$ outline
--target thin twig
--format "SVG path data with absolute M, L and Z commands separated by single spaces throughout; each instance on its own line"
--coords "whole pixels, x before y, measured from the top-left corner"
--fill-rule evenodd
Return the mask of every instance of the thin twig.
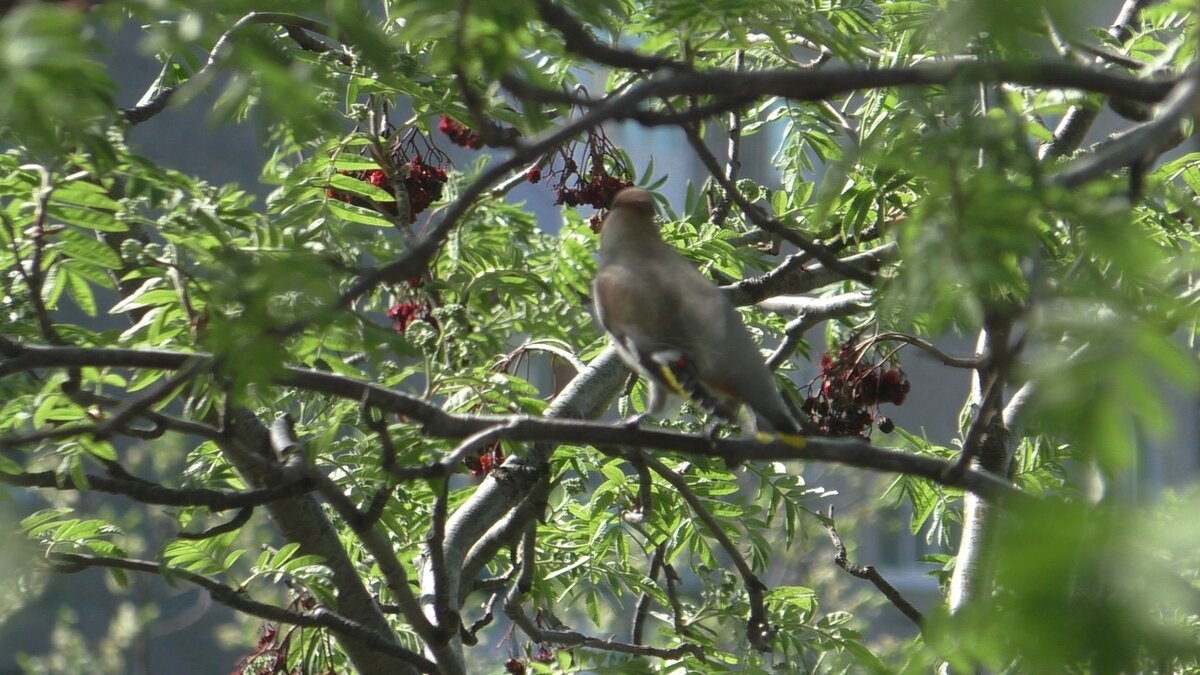
M 237 530 L 248 522 L 252 516 L 254 511 L 253 507 L 243 507 L 234 518 L 224 523 L 219 524 L 197 533 L 193 532 L 179 531 L 176 536 L 180 539 L 189 540 L 201 540 L 206 539 Z
M 824 265 L 850 279 L 856 280 L 869 286 L 874 283 L 874 275 L 844 263 L 822 246 L 771 216 L 740 193 L 736 186 L 725 176 L 717 160 L 708 149 L 695 127 L 687 126 L 685 130 L 689 143 L 714 178 L 754 224 L 763 229 L 778 235 L 818 260 Z
M 630 637 L 630 643 L 637 645 L 643 644 L 643 639 L 645 624 L 648 617 L 652 601 L 652 597 L 648 591 L 642 591 L 634 608 Z M 661 566 L 664 553 L 664 546 L 660 545 L 655 548 L 646 577 L 653 582 L 661 571 Z
M 975 357 L 960 357 L 947 354 L 925 339 L 903 333 L 890 331 L 874 335 L 869 338 L 871 344 L 887 341 L 894 341 L 914 346 L 931 355 L 944 365 L 955 368 L 972 369 L 978 368 L 981 364 L 980 359 Z
M 771 651 L 770 641 L 775 631 L 769 623 L 766 611 L 764 594 L 766 587 L 753 572 L 745 557 L 682 477 L 654 457 L 646 456 L 645 461 L 648 467 L 673 486 L 698 518 L 702 521 L 732 561 L 743 581 L 743 585 L 747 591 L 750 608 L 746 633 L 750 645 L 760 651 L 767 652 Z
M 260 506 L 310 492 L 313 486 L 305 480 L 297 480 L 274 487 L 252 489 L 240 492 L 227 492 L 203 488 L 171 488 L 139 479 L 129 479 L 86 473 L 83 478 L 83 485 L 77 485 L 70 481 L 64 483 L 54 471 L 14 473 L 0 472 L 0 483 L 20 487 L 42 488 L 63 491 L 92 491 L 123 496 L 143 504 L 182 507 L 205 507 L 214 511 Z
M 506 615 L 534 641 L 559 645 L 563 647 L 581 647 L 605 651 L 666 659 L 678 659 L 688 655 L 702 659 L 705 651 L 699 644 L 685 643 L 673 648 L 664 648 L 620 642 L 612 639 L 606 640 L 588 636 L 572 630 L 553 630 L 540 628 L 527 616 L 521 606 L 515 584 L 506 596 L 504 607 Z
M 298 612 L 253 600 L 242 590 L 225 585 L 209 577 L 185 570 L 172 568 L 169 572 L 172 578 L 180 578 L 205 589 L 214 600 L 241 613 L 273 622 L 306 627 L 326 629 L 342 637 L 350 638 L 363 643 L 372 649 L 400 659 L 427 673 L 440 673 L 437 665 L 422 656 L 382 636 L 363 625 L 326 608 L 303 612 Z M 59 571 L 71 573 L 94 567 L 129 570 L 159 575 L 164 571 L 159 562 L 121 558 L 59 553 L 51 553 L 48 558 L 52 566 Z
M 329 31 L 324 25 L 298 15 L 278 12 L 250 12 L 242 17 L 220 36 L 209 53 L 205 64 L 183 85 L 161 89 L 157 94 L 130 108 L 121 109 L 120 113 L 130 124 L 135 125 L 147 121 L 164 110 L 172 97 L 184 86 L 196 86 L 196 83 L 205 83 L 231 37 L 243 27 L 256 24 L 275 24 L 302 29 L 324 35 Z
M 833 507 L 830 507 L 828 521 L 825 526 L 834 545 L 836 550 L 834 561 L 842 569 L 856 577 L 870 581 L 901 613 L 920 629 L 922 625 L 923 619 L 921 612 L 905 599 L 878 571 L 873 565 L 862 566 L 849 562 L 846 547 L 835 527 L 833 519 Z

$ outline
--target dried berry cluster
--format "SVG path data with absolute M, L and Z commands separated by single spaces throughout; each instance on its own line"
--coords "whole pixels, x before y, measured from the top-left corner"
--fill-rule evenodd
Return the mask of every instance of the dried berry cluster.
M 556 197 L 555 204 L 572 207 L 587 205 L 597 209 L 607 208 L 616 193 L 634 183 L 627 177 L 632 175 L 623 157 L 607 138 L 602 129 L 597 128 L 590 131 L 584 141 L 567 145 L 552 155 L 545 169 L 533 168 L 526 172 L 526 181 L 536 184 L 545 178 L 553 182 L 551 187 Z M 579 163 L 573 158 L 577 154 L 582 154 L 582 159 Z
M 481 450 L 477 456 L 464 459 L 464 463 L 468 469 L 472 477 L 479 478 L 487 475 L 494 469 L 503 463 L 505 456 L 499 442 L 496 442 Z
M 449 138 L 456 145 L 473 149 L 481 149 L 484 144 L 484 139 L 478 132 L 443 114 L 439 119 L 438 130 Z
M 289 630 L 281 633 L 277 624 L 266 624 L 258 641 L 254 652 L 247 654 L 238 660 L 234 672 L 239 673 L 251 672 L 257 675 L 300 675 L 300 668 L 288 669 L 287 664 L 291 656 L 291 651 L 293 632 Z M 316 608 L 317 603 L 314 597 L 304 592 L 290 603 L 288 609 L 310 611 Z
M 418 302 L 409 300 L 392 306 L 387 312 L 387 316 L 393 323 L 394 330 L 403 335 L 411 323 L 416 320 L 422 320 L 431 324 L 435 330 L 441 328 L 432 313 L 431 307 L 428 301 Z
M 901 406 L 910 390 L 910 383 L 900 368 L 887 368 L 884 362 L 873 363 L 866 360 L 862 350 L 849 343 L 840 348 L 836 357 L 827 352 L 822 358 L 819 375 L 809 385 L 809 394 L 802 408 L 811 418 L 819 433 L 827 435 L 867 437 L 872 424 L 877 421 L 881 431 L 888 434 L 894 427 L 891 420 L 879 414 L 878 407 L 883 402 Z

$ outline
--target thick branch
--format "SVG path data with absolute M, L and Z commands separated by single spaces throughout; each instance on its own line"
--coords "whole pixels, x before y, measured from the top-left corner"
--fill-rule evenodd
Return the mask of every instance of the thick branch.
M 822 322 L 830 319 L 848 316 L 866 311 L 870 308 L 870 297 L 868 293 L 854 292 L 826 298 L 812 298 L 805 296 L 791 296 L 775 297 L 759 303 L 759 307 L 768 311 L 798 315 L 785 326 L 784 337 L 780 344 L 767 360 L 767 364 L 771 369 L 775 369 L 788 359 L 798 346 L 808 330 Z
M 451 415 L 423 401 L 392 390 L 329 373 L 288 367 L 276 383 L 367 403 L 384 411 L 403 414 L 421 423 L 423 432 L 436 437 L 463 438 L 495 426 L 498 439 L 540 442 L 527 459 L 534 466 L 546 460 L 554 443 L 614 444 L 676 451 L 691 454 L 722 458 L 732 461 L 826 461 L 862 468 L 920 476 L 990 498 L 1021 494 L 1006 482 L 984 473 L 969 470 L 961 476 L 943 476 L 948 463 L 938 459 L 874 446 L 863 440 L 847 438 L 808 437 L 806 446 L 798 448 L 781 443 L 765 444 L 753 439 L 715 439 L 650 429 L 637 429 L 565 419 L 597 416 L 619 390 L 628 372 L 610 349 L 569 385 L 544 419 L 519 416 Z M 196 355 L 150 350 L 20 346 L 20 355 L 0 362 L 0 375 L 54 366 L 106 366 L 175 369 Z M 495 523 L 525 497 L 533 483 L 526 484 L 523 473 L 508 472 L 502 481 L 486 479 L 476 494 L 486 495 L 495 490 L 514 490 L 510 497 L 494 503 L 505 506 L 494 512 L 491 507 L 472 518 L 464 553 L 490 523 Z M 460 509 L 448 522 L 447 545 L 454 539 L 454 524 L 467 514 Z M 597 378 L 605 383 L 590 391 L 588 383 Z M 447 566 L 456 569 L 448 552 Z
M 1077 187 L 1114 170 L 1152 160 L 1160 154 L 1179 144 L 1185 138 L 1181 126 L 1186 118 L 1195 116 L 1198 86 L 1197 74 L 1193 74 L 1178 85 L 1155 118 L 1135 128 L 1119 138 L 1101 146 L 1094 152 L 1074 160 L 1061 171 L 1051 175 L 1048 180 L 1051 184 L 1067 188 Z
M 332 573 L 332 584 L 337 594 L 337 612 L 363 625 L 379 639 L 393 639 L 394 631 L 366 586 L 358 567 L 350 558 L 342 542 L 339 531 L 313 496 L 307 494 L 266 504 L 266 508 L 286 541 L 298 543 L 302 554 L 320 556 Z M 230 407 L 225 414 L 224 426 L 226 434 L 219 442 L 223 454 L 250 484 L 268 487 L 295 471 L 286 470 L 273 451 L 269 432 L 253 413 L 242 408 Z M 375 649 L 369 642 L 345 635 L 340 641 L 356 670 L 365 673 L 403 673 L 412 671 L 409 664 Z

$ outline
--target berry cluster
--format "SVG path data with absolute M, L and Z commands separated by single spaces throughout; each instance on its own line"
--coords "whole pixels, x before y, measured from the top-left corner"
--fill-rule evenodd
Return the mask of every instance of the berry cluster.
M 493 470 L 498 467 L 503 463 L 505 456 L 499 442 L 498 441 L 481 450 L 477 456 L 464 459 L 464 463 L 472 477 L 476 478 L 480 478 L 487 475 Z
M 573 207 L 587 205 L 597 209 L 607 208 L 616 193 L 634 183 L 629 178 L 632 174 L 627 165 L 624 157 L 607 138 L 602 129 L 598 128 L 589 131 L 585 141 L 570 144 L 559 149 L 548 161 L 544 170 L 536 167 L 527 171 L 525 177 L 528 182 L 536 184 L 546 178 L 556 197 L 555 204 Z M 578 162 L 573 158 L 577 154 L 582 154 L 582 160 Z
M 560 187 L 556 189 L 556 205 L 565 205 L 573 207 L 580 205 L 589 205 L 597 209 L 606 208 L 618 192 L 625 188 L 633 185 L 632 181 L 609 175 L 598 175 L 593 173 L 585 179 L 581 177 L 575 188 Z
M 538 650 L 528 661 L 531 663 L 549 664 L 554 662 L 555 654 L 553 650 L 543 645 L 539 645 Z M 505 672 L 511 675 L 525 675 L 527 672 L 527 661 L 512 656 L 505 664 Z
M 483 147 L 484 143 L 483 137 L 477 132 L 469 128 L 457 121 L 443 114 L 439 119 L 438 130 L 449 138 L 456 145 L 473 149 L 479 149 Z
M 844 344 L 835 357 L 828 352 L 822 357 L 819 375 L 809 385 L 809 394 L 802 407 L 811 418 L 819 433 L 834 436 L 868 436 L 871 425 L 877 421 L 881 431 L 888 433 L 895 427 L 889 419 L 878 414 L 878 405 L 885 403 L 902 405 L 912 387 L 900 368 L 887 368 L 883 362 L 871 363 L 864 360 L 864 354 L 852 344 Z
M 394 329 L 400 334 L 404 334 L 411 323 L 416 320 L 422 320 L 431 324 L 436 331 L 441 328 L 432 313 L 431 307 L 428 301 L 423 302 L 407 301 L 392 306 L 387 312 L 388 319 L 392 320 Z
M 424 163 L 421 155 L 417 154 L 408 165 L 408 172 L 405 178 L 405 187 L 408 194 L 410 205 L 410 220 L 413 220 L 431 204 L 441 198 L 444 184 L 448 181 L 446 171 L 440 167 Z
M 409 219 L 413 220 L 433 203 L 441 198 L 444 185 L 448 178 L 444 166 L 448 164 L 448 158 L 425 139 L 426 155 L 422 155 L 416 145 L 415 129 L 394 143 L 387 158 L 380 157 L 378 153 L 373 153 L 374 158 L 380 165 L 379 169 L 355 171 L 343 171 L 339 173 L 370 184 L 383 190 L 394 197 L 394 190 L 388 174 L 403 176 L 404 187 L 409 199 Z M 397 214 L 395 201 L 377 202 L 329 187 L 325 192 L 329 198 L 374 209 L 393 217 Z M 432 157 L 432 162 L 427 161 L 425 157 Z

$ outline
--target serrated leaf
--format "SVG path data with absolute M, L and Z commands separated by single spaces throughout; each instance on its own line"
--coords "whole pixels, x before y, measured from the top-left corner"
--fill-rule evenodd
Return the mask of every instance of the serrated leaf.
M 158 276 L 148 279 L 137 289 L 120 301 L 109 310 L 109 314 L 117 314 L 143 307 L 163 304 L 162 300 L 166 297 L 174 298 L 173 291 L 161 287 L 167 282 Z M 160 292 L 147 298 L 146 296 L 156 292 Z M 162 296 L 164 291 L 170 295 Z
M 62 243 L 62 249 L 69 257 L 79 260 L 86 261 L 110 269 L 119 269 L 122 265 L 120 258 L 107 244 L 75 229 L 68 228 L 61 231 L 58 236 Z
M 75 511 L 67 506 L 60 508 L 53 508 L 40 510 L 29 516 L 21 520 L 19 524 L 21 529 L 29 536 L 35 536 L 49 528 L 55 527 L 57 522 L 66 516 L 71 514 Z
M 77 306 L 87 315 L 93 317 L 97 315 L 97 306 L 89 282 L 81 275 L 74 273 L 73 269 L 64 265 L 63 268 L 70 296 Z
M 87 230 L 116 233 L 129 231 L 128 225 L 116 219 L 112 213 L 95 209 L 60 203 L 52 203 L 47 208 L 47 213 L 52 221 L 66 223 L 73 226 Z
M 60 202 L 110 211 L 116 211 L 119 207 L 119 203 L 107 195 L 104 188 L 98 185 L 81 181 L 75 181 L 56 188 L 52 194 L 51 203 Z
M 328 202 L 327 207 L 333 212 L 335 216 L 343 220 L 379 227 L 392 227 L 394 222 L 373 210 L 334 200 Z

